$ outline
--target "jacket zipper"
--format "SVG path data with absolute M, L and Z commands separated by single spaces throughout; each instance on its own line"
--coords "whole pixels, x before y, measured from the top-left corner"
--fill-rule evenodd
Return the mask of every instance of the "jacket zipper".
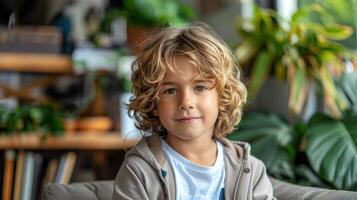
M 165 182 L 163 176 L 162 178 L 162 174 L 159 172 L 156 173 L 158 174 L 160 183 L 163 189 L 164 196 L 164 200 L 168 200 L 169 199 L 168 196 L 168 187 Z

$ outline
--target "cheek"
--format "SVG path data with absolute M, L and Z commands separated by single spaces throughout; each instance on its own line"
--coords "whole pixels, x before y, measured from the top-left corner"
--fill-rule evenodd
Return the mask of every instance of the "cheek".
M 203 100 L 203 105 L 208 106 L 209 106 L 209 108 L 219 107 L 218 106 L 218 99 L 215 97 L 208 97 L 210 98 L 206 98 L 204 102 Z
M 215 95 L 211 95 L 208 97 L 203 99 L 200 104 L 200 109 L 201 111 L 206 113 L 206 117 L 210 116 L 211 121 L 212 120 L 216 120 L 219 114 L 219 101 L 217 96 Z
M 218 108 L 219 104 L 219 100 L 218 95 L 216 92 L 214 92 L 209 95 L 210 96 L 205 97 L 205 100 L 201 102 L 204 103 L 201 105 L 207 106 L 205 107 L 210 108 L 212 109 L 216 107 Z
M 162 116 L 166 116 L 172 114 L 170 113 L 174 110 L 173 108 L 174 104 L 170 101 L 166 101 L 162 99 L 161 101 L 160 99 L 160 103 L 157 103 L 157 108 L 156 110 L 158 115 Z

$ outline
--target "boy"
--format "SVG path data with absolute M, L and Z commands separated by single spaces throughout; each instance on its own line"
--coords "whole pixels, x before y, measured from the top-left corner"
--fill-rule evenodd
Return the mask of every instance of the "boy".
M 129 111 L 137 121 L 137 127 L 146 135 L 132 150 L 128 152 L 116 178 L 114 188 L 113 200 L 133 199 L 137 200 L 150 199 L 177 199 L 181 200 L 192 199 L 243 199 L 275 199 L 272 195 L 272 187 L 265 170 L 263 163 L 249 154 L 249 145 L 242 142 L 231 142 L 223 137 L 231 132 L 241 119 L 242 108 L 246 101 L 247 92 L 245 86 L 240 80 L 240 75 L 232 53 L 222 40 L 205 24 L 201 23 L 182 28 L 165 28 L 146 42 L 132 65 L 133 96 L 129 104 Z

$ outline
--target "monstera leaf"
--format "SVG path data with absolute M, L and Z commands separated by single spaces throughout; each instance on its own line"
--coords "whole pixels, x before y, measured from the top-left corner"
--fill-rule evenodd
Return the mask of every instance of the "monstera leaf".
M 269 173 L 274 176 L 279 178 L 283 177 L 291 179 L 294 179 L 293 161 L 296 153 L 291 144 L 293 137 L 293 131 L 291 127 L 276 115 L 264 113 L 247 113 L 244 117 L 235 132 L 228 136 L 229 139 L 249 142 L 252 147 L 252 154 L 263 161 L 266 166 Z
M 317 114 L 310 120 L 306 134 L 307 143 L 306 152 L 309 162 L 313 169 L 319 176 L 339 189 L 356 190 L 357 188 L 357 115 L 352 112 L 348 112 L 341 120 L 336 120 L 322 114 Z
M 354 73 L 347 73 L 343 74 L 339 80 L 337 80 L 337 85 L 339 89 L 343 94 L 348 104 L 349 109 L 356 111 L 357 111 L 357 89 L 356 91 L 357 85 L 357 73 L 353 72 Z

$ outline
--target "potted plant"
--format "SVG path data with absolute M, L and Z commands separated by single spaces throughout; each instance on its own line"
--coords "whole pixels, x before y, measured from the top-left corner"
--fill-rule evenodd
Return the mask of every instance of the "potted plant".
M 356 8 L 356 1 L 354 0 L 346 0 L 342 1 L 328 0 L 321 1 L 317 0 L 300 0 L 299 3 L 302 6 L 311 5 L 309 4 L 318 3 L 323 7 L 332 17 L 330 17 L 326 20 L 334 21 L 333 22 L 350 26 L 353 30 L 353 33 L 350 37 L 338 42 L 351 49 L 357 49 L 356 36 L 356 30 L 357 32 L 356 25 L 356 19 L 355 15 L 351 15 L 351 13 L 355 13 L 357 11 Z M 312 15 L 310 19 L 317 22 L 321 21 L 320 17 Z M 350 10 L 347 13 L 346 10 Z
M 344 70 L 344 58 L 352 56 L 351 52 L 334 41 L 348 38 L 353 30 L 349 27 L 324 21 L 320 23 L 313 22 L 307 17 L 312 14 L 321 15 L 328 15 L 320 6 L 315 4 L 310 6 L 301 8 L 295 11 L 290 20 L 280 17 L 276 11 L 255 7 L 253 16 L 249 21 L 237 20 L 237 28 L 242 38 L 242 42 L 236 50 L 236 54 L 241 65 L 249 77 L 249 98 L 253 99 L 269 77 L 273 76 L 288 83 L 289 91 L 289 101 L 288 105 L 290 113 L 295 114 L 299 114 L 302 110 L 307 98 L 309 88 L 313 88 L 317 91 L 321 89 L 324 103 L 331 114 L 335 117 L 341 117 L 341 110 L 345 109 L 346 103 L 336 89 L 334 81 L 334 77 L 340 75 Z
M 119 17 L 124 17 L 127 19 L 128 29 L 127 27 L 128 42 L 134 52 L 138 52 L 138 44 L 145 40 L 147 33 L 151 31 L 154 27 L 173 26 L 178 26 L 183 25 L 195 18 L 195 13 L 190 7 L 183 3 L 178 0 L 124 0 L 123 3 L 123 8 L 113 8 L 108 11 L 104 19 L 103 24 L 108 29 L 110 23 L 114 20 Z
M 249 142 L 252 146 L 252 154 L 262 160 L 265 164 L 270 175 L 280 179 L 299 184 L 312 186 L 357 191 L 357 154 L 356 150 L 357 146 L 357 141 L 353 138 L 357 137 L 357 113 L 349 111 L 344 113 L 341 119 L 337 120 L 325 114 L 319 113 L 315 114 L 307 123 L 301 122 L 291 125 L 285 120 L 273 113 L 267 113 L 255 112 L 245 115 L 235 132 L 228 136 L 230 139 Z
M 34 133 L 40 133 L 41 137 L 45 137 L 49 135 L 62 135 L 64 131 L 63 117 L 60 111 L 54 107 L 41 105 L 22 105 L 14 109 L 11 109 L 0 107 L 0 134 L 11 134 Z
M 283 118 L 274 113 L 262 112 L 250 112 L 244 115 L 241 122 L 235 131 L 227 137 L 233 140 L 248 141 L 252 146 L 252 154 L 263 160 L 270 175 L 291 182 L 305 185 L 337 189 L 352 190 L 357 190 L 357 177 L 353 175 L 357 173 L 357 153 L 355 149 L 357 148 L 357 141 L 353 138 L 357 138 L 357 73 L 353 72 L 349 72 L 342 75 L 336 82 L 337 89 L 348 102 L 346 110 L 340 119 L 335 119 L 328 115 L 323 113 L 316 113 L 306 122 L 289 123 Z
M 144 26 L 163 26 L 182 25 L 195 18 L 195 15 L 192 9 L 180 1 L 178 0 L 124 0 L 124 11 L 125 9 L 127 19 L 129 24 L 133 25 Z

